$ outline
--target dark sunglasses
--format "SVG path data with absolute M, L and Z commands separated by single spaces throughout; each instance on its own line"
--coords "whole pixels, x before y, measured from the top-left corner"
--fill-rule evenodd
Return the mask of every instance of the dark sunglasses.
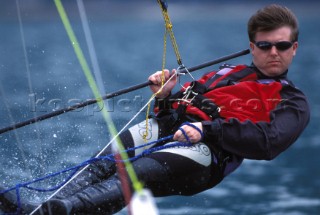
M 265 41 L 257 41 L 259 42 L 254 42 L 254 43 L 259 49 L 264 50 L 269 50 L 274 46 L 275 46 L 277 50 L 282 51 L 284 51 L 292 47 L 293 43 L 289 41 L 282 41 L 274 43 L 269 42 Z

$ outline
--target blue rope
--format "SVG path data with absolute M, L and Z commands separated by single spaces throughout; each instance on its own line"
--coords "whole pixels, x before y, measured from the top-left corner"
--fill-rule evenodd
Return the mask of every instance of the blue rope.
M 187 122 L 183 123 L 180 127 L 179 130 L 181 130 L 185 137 L 188 143 L 189 141 L 190 143 L 190 140 L 186 133 L 185 132 L 181 127 L 184 125 L 187 125 L 195 129 L 199 132 L 201 136 L 201 140 L 203 140 L 204 136 L 203 132 L 199 129 L 201 128 L 199 128 L 193 124 L 189 122 Z
M 192 146 L 191 142 L 185 131 L 180 127 L 179 130 L 181 130 L 187 141 L 185 142 L 174 142 L 144 150 L 142 153 L 126 160 L 121 160 L 115 159 L 115 154 L 111 154 L 109 155 L 92 158 L 87 160 L 83 162 L 78 165 L 71 167 L 55 173 L 49 174 L 43 177 L 38 178 L 28 182 L 16 184 L 16 186 L 2 191 L 0 191 L 0 195 L 2 195 L 13 190 L 15 190 L 17 198 L 17 215 L 21 211 L 21 207 L 20 188 L 24 188 L 35 191 L 40 192 L 49 192 L 57 190 L 70 180 L 76 173 L 81 168 L 100 160 L 108 160 L 114 162 L 125 162 L 129 161 L 132 162 L 138 159 L 154 152 L 169 148 L 177 147 L 181 147 Z M 39 188 L 31 186 L 32 184 L 52 178 L 62 174 L 66 173 L 71 172 L 68 177 L 65 178 L 64 181 L 57 185 L 49 188 Z M 134 151 L 137 149 L 141 148 L 161 142 L 171 140 L 173 139 L 173 135 L 171 135 L 166 137 L 135 147 L 124 150 L 127 152 Z M 203 138 L 203 133 L 199 128 L 188 122 L 185 123 L 180 126 L 187 125 L 196 129 L 201 135 Z

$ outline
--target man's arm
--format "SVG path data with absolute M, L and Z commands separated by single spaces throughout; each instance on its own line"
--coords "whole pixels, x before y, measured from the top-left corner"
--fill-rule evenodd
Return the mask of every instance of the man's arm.
M 204 135 L 205 137 L 203 141 L 209 144 L 215 144 L 225 150 L 242 157 L 250 159 L 265 160 L 270 160 L 274 158 L 295 142 L 307 125 L 310 117 L 309 106 L 305 97 L 301 92 L 294 88 L 290 88 L 288 92 L 283 93 L 284 102 L 277 106 L 270 114 L 271 122 L 260 122 L 254 123 L 250 121 L 241 122 L 235 118 L 228 121 L 221 119 L 216 119 L 211 122 L 202 122 Z

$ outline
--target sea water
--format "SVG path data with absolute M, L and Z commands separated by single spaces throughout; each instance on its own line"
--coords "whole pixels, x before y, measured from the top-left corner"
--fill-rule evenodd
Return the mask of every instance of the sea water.
M 295 144 L 271 162 L 246 160 L 239 169 L 214 188 L 190 197 L 174 197 L 157 198 L 156 202 L 161 214 L 288 214 L 292 215 L 309 214 L 318 214 L 320 210 L 320 177 L 319 164 L 320 138 L 319 134 L 320 106 L 319 100 L 320 30 L 318 9 L 320 5 L 312 1 L 308 4 L 292 1 L 285 3 L 297 13 L 300 23 L 299 50 L 289 71 L 289 77 L 308 96 L 311 107 L 312 116 L 309 126 Z M 4 6 L 0 10 L 0 92 L 1 128 L 22 121 L 91 99 L 93 94 L 82 70 L 53 3 L 49 1 L 28 1 L 3 1 Z M 100 81 L 109 93 L 137 84 L 145 82 L 150 74 L 161 69 L 162 63 L 164 26 L 160 11 L 155 2 L 141 1 L 141 4 L 122 1 L 90 1 L 85 3 L 89 25 L 102 77 Z M 6 188 L 79 164 L 104 147 L 111 137 L 98 105 L 91 105 L 59 116 L 0 135 L 0 185 Z M 179 2 L 170 4 L 169 10 L 174 27 L 174 31 L 184 64 L 189 67 L 248 48 L 248 41 L 246 33 L 246 23 L 251 14 L 267 2 L 249 4 L 247 0 L 242 3 L 219 3 L 193 1 Z M 118 131 L 138 112 L 151 96 L 150 90 L 144 88 L 109 100 L 105 105 Z M 85 57 L 92 69 L 89 53 L 77 7 L 76 0 L 66 3 L 66 10 Z M 23 198 L 35 201 L 42 201 L 50 195 L 22 190 Z M 176 68 L 177 64 L 168 38 L 166 68 Z M 57 185 L 65 175 L 36 185 L 40 187 Z M 250 55 L 227 61 L 234 64 L 241 63 L 250 64 Z M 206 72 L 219 68 L 215 66 L 192 73 L 196 79 Z M 137 123 L 146 117 L 146 109 L 132 123 Z M 190 76 L 181 78 L 181 82 L 192 80 Z M 125 209 L 118 214 L 128 214 Z

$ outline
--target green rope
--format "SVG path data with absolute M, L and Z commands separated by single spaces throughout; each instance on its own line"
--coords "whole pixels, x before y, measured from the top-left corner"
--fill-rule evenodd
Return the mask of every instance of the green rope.
M 98 100 L 98 105 L 102 112 L 103 117 L 105 121 L 112 136 L 117 136 L 118 133 L 112 120 L 107 111 L 104 107 L 104 103 L 99 92 L 97 85 L 93 77 L 90 69 L 84 56 L 76 37 L 74 33 L 68 18 L 63 6 L 60 0 L 54 0 L 56 6 L 69 38 L 74 49 L 76 55 L 84 73 L 95 98 Z M 123 145 L 118 136 L 116 139 L 117 146 L 120 152 L 121 159 L 127 161 L 124 163 L 127 170 L 129 177 L 133 184 L 134 191 L 140 191 L 143 189 L 143 185 L 138 179 L 132 165 L 128 160 L 128 156 L 124 149 Z

